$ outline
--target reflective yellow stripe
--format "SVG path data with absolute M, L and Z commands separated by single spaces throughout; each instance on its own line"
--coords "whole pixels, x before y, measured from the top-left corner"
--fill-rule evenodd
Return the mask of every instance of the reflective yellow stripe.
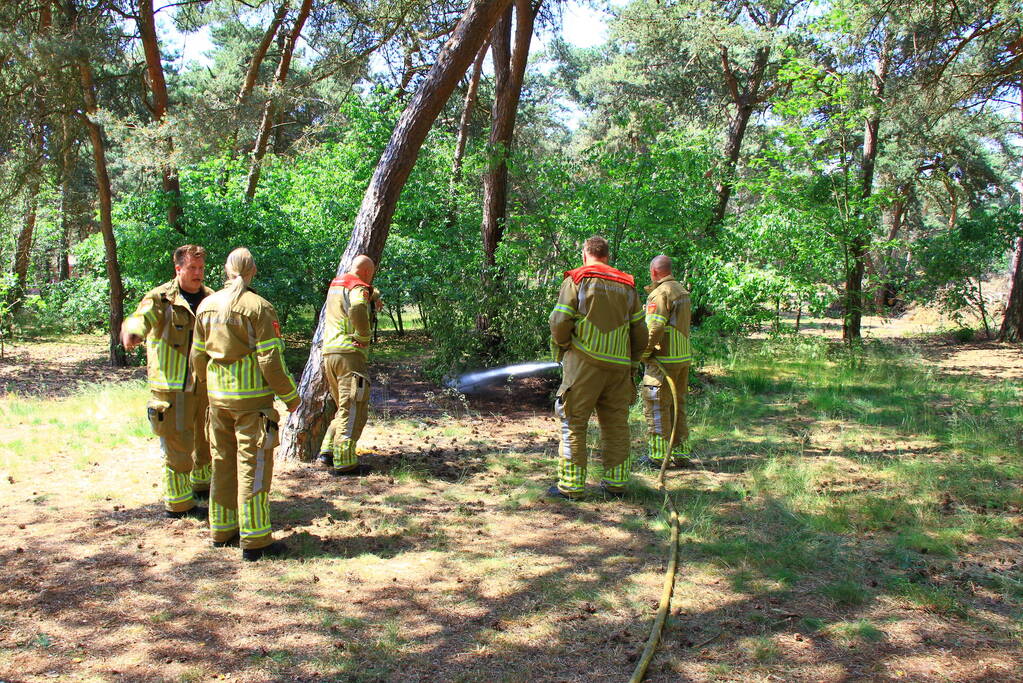
M 187 357 L 166 342 L 157 338 L 149 338 L 147 342 L 148 379 L 151 388 L 158 390 L 181 391 L 186 380 Z
M 245 537 L 253 537 L 267 535 L 271 530 L 270 517 L 267 492 L 263 491 L 256 494 L 246 502 L 242 509 L 242 513 L 240 517 L 240 536 Z
M 586 319 L 581 319 L 577 321 L 572 345 L 595 359 L 613 363 L 626 365 L 630 364 L 629 343 L 629 325 L 625 324 L 607 333 L 602 332 L 594 325 Z
M 256 354 L 252 353 L 235 362 L 226 364 L 218 361 L 212 361 L 207 367 L 208 392 L 211 397 L 226 398 L 238 398 L 272 396 L 273 392 L 263 377 L 258 364 Z

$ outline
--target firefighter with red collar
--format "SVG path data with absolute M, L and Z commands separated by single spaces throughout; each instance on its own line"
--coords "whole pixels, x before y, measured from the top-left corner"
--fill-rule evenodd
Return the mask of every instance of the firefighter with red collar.
M 205 386 L 194 381 L 188 367 L 196 312 L 201 301 L 214 292 L 203 284 L 206 252 L 200 245 L 183 245 L 174 251 L 175 278 L 153 289 L 142 299 L 134 313 L 122 325 L 121 342 L 129 352 L 145 340 L 147 348 L 147 375 L 152 397 L 148 405 L 148 415 L 152 431 L 159 437 L 164 458 L 163 476 L 165 512 L 168 517 L 205 517 L 207 509 L 197 506 L 196 499 L 208 497 L 212 471 L 210 450 L 205 431 L 207 400 Z
M 639 361 L 648 340 L 643 306 L 632 276 L 608 266 L 609 244 L 604 238 L 595 236 L 586 240 L 582 249 L 583 266 L 567 272 L 549 322 L 556 359 L 563 362 L 563 381 L 557 393 L 555 412 L 562 422 L 557 483 L 548 490 L 548 495 L 557 498 L 579 498 L 585 493 L 587 461 L 586 434 L 590 416 L 596 410 L 601 433 L 602 491 L 620 497 L 631 475 L 629 409 L 636 395 L 630 368 Z
M 370 393 L 370 381 L 368 369 L 368 348 L 371 340 L 370 317 L 371 307 L 382 308 L 384 302 L 375 296 L 371 285 L 376 269 L 374 262 L 368 256 L 360 255 L 353 262 L 348 272 L 332 281 L 326 299 L 326 317 L 322 351 L 324 367 L 331 396 L 338 408 L 328 430 L 318 460 L 338 475 L 362 475 L 368 470 L 359 463 L 355 447 L 367 422 Z

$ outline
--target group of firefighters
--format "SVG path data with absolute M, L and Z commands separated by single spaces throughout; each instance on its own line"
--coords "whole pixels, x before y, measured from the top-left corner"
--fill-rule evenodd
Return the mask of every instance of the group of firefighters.
M 206 253 L 201 246 L 184 245 L 174 251 L 175 278 L 149 292 L 122 326 L 122 342 L 129 351 L 146 341 L 149 389 L 148 418 L 162 449 L 165 511 L 168 517 L 208 519 L 214 547 L 240 546 L 244 561 L 285 554 L 287 546 L 273 539 L 268 498 L 278 437 L 279 415 L 273 404 L 275 394 L 291 412 L 299 406 L 299 392 L 285 364 L 279 323 L 273 306 L 250 288 L 257 269 L 249 249 L 237 248 L 226 259 L 224 288 L 215 292 L 204 286 Z M 642 303 L 632 276 L 608 265 L 609 249 L 606 239 L 591 236 L 582 246 L 583 266 L 567 272 L 550 319 L 552 351 L 563 366 L 563 380 L 557 392 L 554 411 L 562 423 L 556 482 L 547 492 L 550 497 L 575 499 L 585 495 L 587 461 L 586 430 L 591 414 L 596 411 L 601 432 L 602 492 L 622 496 L 634 466 L 660 469 L 667 457 L 682 465 L 688 464 L 688 432 L 685 421 L 685 391 L 691 359 L 689 293 L 673 278 L 670 258 L 662 255 L 651 260 L 647 300 Z M 336 410 L 318 460 L 337 475 L 359 475 L 369 470 L 358 461 L 356 446 L 367 420 L 370 390 L 368 355 L 371 311 L 384 305 L 372 284 L 376 266 L 368 256 L 357 256 L 347 273 L 331 282 L 327 297 L 322 352 L 324 372 Z M 630 455 L 629 409 L 636 396 L 632 369 L 642 362 L 645 368 L 641 389 L 648 428 L 649 454 L 634 462 Z M 679 390 L 672 398 L 665 372 Z M 208 498 L 208 509 L 197 503 Z

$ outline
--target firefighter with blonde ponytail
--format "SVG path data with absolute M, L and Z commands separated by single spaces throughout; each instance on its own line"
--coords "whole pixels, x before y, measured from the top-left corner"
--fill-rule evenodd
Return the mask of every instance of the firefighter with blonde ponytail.
M 272 305 L 249 288 L 257 269 L 251 253 L 245 248 L 236 248 L 228 257 L 225 267 L 226 283 L 224 288 L 205 299 L 199 307 L 192 350 L 192 360 L 197 382 L 205 383 L 209 399 L 208 433 L 213 457 L 213 473 L 209 508 L 210 526 L 214 546 L 241 545 L 243 560 L 253 560 L 282 554 L 287 550 L 283 543 L 273 541 L 268 499 L 273 469 L 273 454 L 278 441 L 279 416 L 273 404 L 275 394 L 293 411 L 299 404 L 297 389 L 284 361 L 284 347 L 276 314 Z

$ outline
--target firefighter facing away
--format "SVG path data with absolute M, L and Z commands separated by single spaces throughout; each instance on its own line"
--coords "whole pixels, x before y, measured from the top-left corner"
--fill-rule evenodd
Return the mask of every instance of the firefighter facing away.
M 641 391 L 648 430 L 649 455 L 637 462 L 640 466 L 659 469 L 669 453 L 677 465 L 689 466 L 689 436 L 686 420 L 686 396 L 691 359 L 690 328 L 691 307 L 689 292 L 673 277 L 671 259 L 663 254 L 652 259 L 650 266 L 651 285 L 646 288 L 648 295 L 645 310 L 648 338 L 642 357 L 646 362 Z M 669 386 L 664 375 L 666 371 L 676 386 L 678 410 L 676 414 Z M 676 422 L 675 441 L 670 443 L 673 426 Z M 656 359 L 665 370 L 653 363 L 649 359 Z
M 326 298 L 326 318 L 322 351 L 324 368 L 331 396 L 337 408 L 334 418 L 328 428 L 318 461 L 339 475 L 360 475 L 368 470 L 358 462 L 356 446 L 367 421 L 370 393 L 370 382 L 368 368 L 368 349 L 371 338 L 370 323 L 371 307 L 382 308 L 384 302 L 375 296 L 371 284 L 375 271 L 375 263 L 367 256 L 361 255 L 355 258 L 348 272 L 332 281 Z
M 147 346 L 147 375 L 152 396 L 148 406 L 148 414 L 153 432 L 159 437 L 164 458 L 163 474 L 165 510 L 169 517 L 205 517 L 206 509 L 197 506 L 196 499 L 208 495 L 211 474 L 210 453 L 205 431 L 207 398 L 204 387 L 196 384 L 188 367 L 196 312 L 202 300 L 213 291 L 203 285 L 206 253 L 202 246 L 184 245 L 174 251 L 175 278 L 148 292 L 122 327 L 121 342 L 130 352 L 144 340 Z
M 279 416 L 273 405 L 274 394 L 279 396 L 290 412 L 299 406 L 299 398 L 295 384 L 285 365 L 277 315 L 271 304 L 248 288 L 257 269 L 251 254 L 246 248 L 237 248 L 229 254 L 225 267 L 227 286 L 203 300 L 198 310 L 192 354 L 192 360 L 197 380 L 206 384 L 209 400 L 208 434 L 213 453 L 213 471 L 209 510 L 209 519 L 213 544 L 219 547 L 239 542 L 245 561 L 283 554 L 287 549 L 283 543 L 273 541 L 268 497 L 272 478 L 274 450 L 277 444 Z
M 561 421 L 561 439 L 558 462 L 558 480 L 547 492 L 551 497 L 578 498 L 585 493 L 587 459 L 586 434 L 589 419 L 595 408 L 599 422 L 603 471 L 601 487 L 608 494 L 621 496 L 631 473 L 628 411 L 636 395 L 631 373 L 632 364 L 639 361 L 647 340 L 647 332 L 641 300 L 635 288 L 633 277 L 607 265 L 610 247 L 603 237 L 591 237 L 583 244 L 583 266 L 565 273 L 557 302 L 550 316 L 552 346 L 556 359 L 563 362 L 563 381 L 557 392 L 554 411 Z

